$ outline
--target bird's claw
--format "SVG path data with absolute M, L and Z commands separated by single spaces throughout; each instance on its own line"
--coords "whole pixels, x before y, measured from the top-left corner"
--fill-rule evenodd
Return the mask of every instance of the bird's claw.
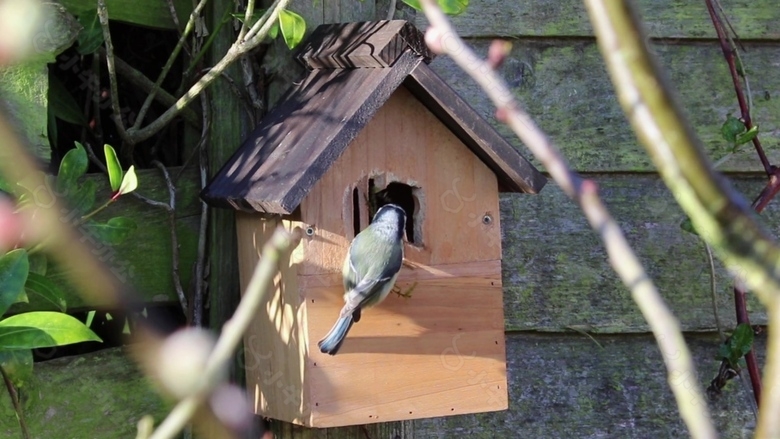
M 406 299 L 408 299 L 412 297 L 412 293 L 416 286 L 417 286 L 417 282 L 414 282 L 411 287 L 409 287 L 406 291 L 402 291 L 402 289 L 397 285 L 394 286 L 392 292 L 400 297 L 402 297 Z

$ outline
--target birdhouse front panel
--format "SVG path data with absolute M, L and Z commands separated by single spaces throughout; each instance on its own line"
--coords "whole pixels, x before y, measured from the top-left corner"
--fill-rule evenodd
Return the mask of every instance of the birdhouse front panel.
M 495 174 L 405 88 L 398 88 L 341 156 L 312 189 L 301 205 L 301 224 L 313 233 L 302 242 L 304 259 L 299 267 L 301 295 L 306 307 L 308 339 L 307 392 L 310 401 L 312 426 L 335 426 L 497 410 L 507 408 L 498 187 Z M 360 321 L 354 324 L 337 356 L 320 353 L 316 342 L 328 332 L 344 303 L 341 270 L 350 241 L 365 227 L 376 209 L 389 201 L 403 207 L 407 213 L 405 254 L 412 267 L 403 267 L 397 283 L 397 291 L 380 305 L 364 312 Z

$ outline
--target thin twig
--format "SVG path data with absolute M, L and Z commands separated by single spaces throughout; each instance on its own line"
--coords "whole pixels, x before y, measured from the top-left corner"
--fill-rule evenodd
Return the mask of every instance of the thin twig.
M 151 162 L 161 171 L 167 186 L 169 194 L 169 202 L 166 208 L 168 214 L 171 238 L 172 260 L 172 277 L 177 295 L 184 314 L 188 315 L 189 308 L 187 298 L 181 284 L 179 269 L 179 248 L 176 224 L 176 189 L 171 179 L 167 169 L 161 162 L 154 160 Z
M 623 234 L 598 197 L 596 183 L 584 180 L 572 171 L 559 151 L 533 121 L 520 107 L 505 82 L 489 64 L 480 59 L 459 38 L 445 16 L 433 0 L 422 0 L 422 6 L 431 25 L 426 34 L 426 41 L 433 50 L 446 53 L 478 83 L 498 108 L 497 118 L 507 123 L 510 127 L 542 163 L 564 192 L 579 204 L 592 227 L 597 231 L 605 245 L 613 268 L 628 288 L 650 327 L 661 350 L 668 372 L 668 381 L 677 401 L 682 416 L 693 436 L 697 438 L 712 438 L 715 433 L 697 376 L 696 370 L 677 321 L 666 305 L 627 242 Z
M 278 17 L 280 11 L 286 7 L 290 0 L 275 0 L 274 4 L 248 32 L 246 41 L 242 43 L 234 43 L 228 50 L 224 57 L 203 76 L 181 97 L 177 100 L 176 104 L 167 110 L 154 121 L 140 129 L 132 129 L 128 132 L 129 140 L 135 143 L 148 139 L 169 123 L 178 113 L 190 103 L 228 67 L 241 56 L 256 47 L 267 35 L 274 22 Z
M 125 62 L 120 58 L 114 55 L 114 60 L 116 71 L 126 79 L 144 92 L 149 93 L 154 89 L 155 84 L 142 73 Z M 161 104 L 167 107 L 174 105 L 176 101 L 175 97 L 163 89 L 158 89 L 155 99 Z M 182 118 L 193 126 L 200 127 L 200 120 L 196 112 L 189 108 L 184 108 L 181 113 Z M 102 57 L 107 60 L 105 48 L 100 48 L 99 52 Z
M 101 170 L 104 174 L 108 175 L 108 171 L 105 165 L 100 160 L 94 152 L 90 142 L 84 142 L 83 145 L 91 162 Z
M 716 275 L 716 271 L 714 263 L 714 258 L 710 246 L 703 239 L 702 241 L 706 250 L 709 269 L 710 281 L 710 292 L 716 328 L 722 343 L 726 341 L 726 337 L 723 331 L 723 327 L 719 315 L 717 301 Z
M 300 229 L 296 228 L 292 234 L 279 227 L 266 245 L 243 296 L 231 319 L 223 326 L 221 334 L 207 361 L 202 377 L 203 387 L 196 393 L 180 401 L 150 437 L 150 439 L 172 439 L 189 421 L 211 392 L 220 382 L 222 372 L 226 364 L 231 361 L 233 353 L 243 338 L 244 333 L 255 318 L 259 307 L 268 294 L 272 280 L 278 270 L 278 265 L 283 255 L 296 246 L 301 234 Z
M 737 48 L 729 44 L 727 36 L 720 17 L 717 12 L 713 4 L 712 0 L 705 0 L 707 7 L 709 13 L 717 34 L 723 54 L 728 64 L 739 105 L 742 119 L 748 131 L 753 127 L 748 102 L 745 97 L 745 94 L 740 83 L 740 76 L 737 70 L 735 55 Z M 772 167 L 761 145 L 758 134 L 751 140 L 754 146 L 764 169 L 767 175 L 772 175 Z
M 4 369 L 0 365 L 0 373 L 4 382 L 18 420 L 19 425 L 24 439 L 30 439 L 29 429 L 28 428 L 24 416 L 23 408 L 20 402 L 18 393 L 10 378 Z
M 252 17 L 253 17 L 255 5 L 255 0 L 248 0 L 246 8 L 243 23 L 242 21 L 241 26 L 237 40 L 239 42 L 243 42 L 245 38 L 250 27 L 250 22 Z
M 747 129 L 753 128 L 751 115 L 752 101 L 749 79 L 745 71 L 745 65 L 741 59 L 737 45 L 730 35 L 734 34 L 738 38 L 726 14 L 718 0 L 705 0 L 707 5 L 711 20 L 715 28 L 724 57 L 729 67 L 736 96 L 740 107 L 741 115 Z M 753 204 L 754 210 L 759 214 L 770 201 L 771 201 L 780 189 L 780 180 L 777 175 L 778 170 L 770 164 L 763 150 L 757 134 L 752 141 L 762 164 L 770 179 L 766 186 Z M 752 348 L 745 356 L 755 401 L 760 403 L 761 395 L 761 378 L 755 353 Z M 738 324 L 750 324 L 747 309 L 745 288 L 735 283 L 734 292 L 734 300 Z M 743 80 L 747 91 L 747 100 L 740 84 Z M 724 19 L 731 33 L 725 31 L 723 24 Z M 738 62 L 742 67 L 741 76 L 736 67 Z
M 208 206 L 205 202 L 201 200 L 201 213 L 198 237 L 197 257 L 196 261 L 195 272 L 193 307 L 193 324 L 197 326 L 203 326 L 204 297 L 206 293 L 205 282 L 205 266 L 207 235 L 208 215 L 209 211 Z M 208 99 L 208 92 L 204 90 L 201 96 L 201 101 L 203 117 L 203 130 L 201 134 L 201 143 L 198 148 L 199 156 L 199 167 L 201 188 L 204 188 L 207 182 L 208 156 L 207 151 L 208 137 L 210 126 L 210 119 Z
M 188 36 L 195 26 L 196 21 L 202 19 L 200 15 L 208 0 L 200 0 L 190 15 L 188 22 L 177 43 L 162 69 L 152 90 L 147 96 L 139 111 L 132 129 L 137 130 L 141 125 L 144 118 L 157 92 L 161 89 L 161 85 L 169 72 L 185 43 Z
M 184 34 L 183 33 L 174 2 L 174 0 L 166 0 L 167 6 L 168 6 L 172 21 L 174 22 L 174 25 L 180 37 Z M 189 47 L 185 42 L 183 48 L 191 58 L 192 54 Z
M 112 118 L 116 126 L 120 136 L 127 143 L 133 144 L 136 142 L 131 142 L 121 119 L 121 112 L 118 97 L 118 89 L 116 73 L 113 52 L 113 47 L 109 27 L 109 18 L 105 2 L 105 0 L 98 0 L 98 4 L 97 11 L 103 32 L 106 52 L 106 58 L 110 87 L 110 96 L 112 107 Z

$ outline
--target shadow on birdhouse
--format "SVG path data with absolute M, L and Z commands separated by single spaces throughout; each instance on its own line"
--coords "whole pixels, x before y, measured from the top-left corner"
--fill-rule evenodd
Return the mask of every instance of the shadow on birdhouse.
M 278 225 L 305 230 L 304 238 L 288 259 L 280 262 L 273 293 L 245 337 L 246 381 L 258 414 L 307 426 L 328 427 L 501 410 L 508 408 L 502 291 L 499 192 L 537 193 L 547 180 L 426 65 L 432 58 L 418 29 L 404 21 L 382 21 L 318 26 L 297 56 L 309 71 L 280 100 L 201 194 L 210 205 L 236 209 L 241 286 L 245 289 L 263 245 Z M 329 330 L 344 303 L 341 267 L 352 238 L 369 224 L 375 210 L 387 203 L 396 203 L 406 211 L 405 257 L 414 267 L 403 267 L 396 284 L 401 292 L 413 291 L 409 298 L 391 294 L 382 304 L 365 312 L 351 330 L 337 356 L 322 355 L 316 344 Z

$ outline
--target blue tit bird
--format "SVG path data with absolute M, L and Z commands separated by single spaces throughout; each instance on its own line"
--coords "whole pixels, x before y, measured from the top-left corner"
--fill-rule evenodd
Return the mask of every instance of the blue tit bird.
M 393 287 L 400 271 L 403 259 L 403 236 L 405 228 L 406 214 L 402 208 L 394 204 L 386 204 L 377 211 L 371 224 L 354 238 L 350 245 L 342 270 L 345 294 L 344 299 L 345 303 L 335 324 L 325 337 L 317 343 L 322 353 L 334 355 L 338 352 L 352 324 L 360 320 L 362 310 L 378 304 L 385 299 Z

